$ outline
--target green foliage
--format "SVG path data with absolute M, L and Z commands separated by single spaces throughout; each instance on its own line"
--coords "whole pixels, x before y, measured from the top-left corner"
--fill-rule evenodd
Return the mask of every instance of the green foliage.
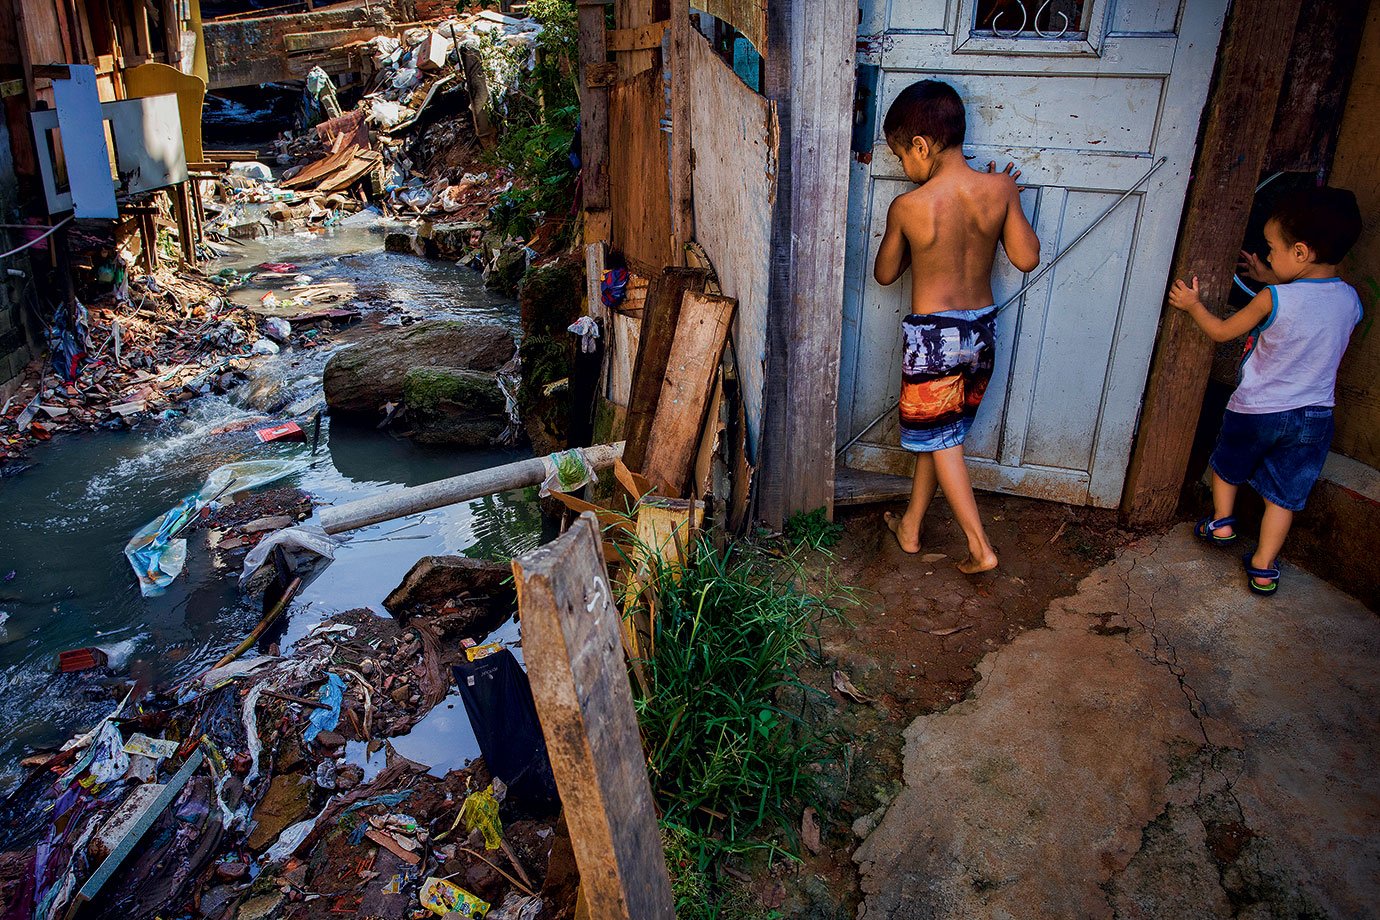
M 754 553 L 717 552 L 706 540 L 699 543 L 685 565 L 654 564 L 652 588 L 643 595 L 655 599 L 655 631 L 650 658 L 643 663 L 651 690 L 638 701 L 640 723 L 649 748 L 649 772 L 665 820 L 691 828 L 710 828 L 723 846 L 764 845 L 750 840 L 755 833 L 794 828 L 799 802 L 813 798 L 815 774 L 810 767 L 823 758 L 823 743 L 803 717 L 808 706 L 823 694 L 798 681 L 797 670 L 810 659 L 818 618 L 832 612 L 829 600 L 802 590 L 792 560 L 769 560 Z
M 525 11 L 542 25 L 532 70 L 527 70 L 528 52 L 524 47 L 510 47 L 500 41 L 498 31 L 486 34 L 480 50 L 491 88 L 491 115 L 502 134 L 492 157 L 496 165 L 508 167 L 520 182 L 501 198 L 494 217 L 501 233 L 528 236 L 540 215 L 568 208 L 573 192 L 575 175 L 567 159 L 580 113 L 575 79 L 577 72 L 577 13 L 573 0 L 532 0 Z
M 777 911 L 765 909 L 753 899 L 746 887 L 735 881 L 721 887 L 717 895 L 710 879 L 711 867 L 703 861 L 715 851 L 715 841 L 681 825 L 663 821 L 661 825 L 661 835 L 671 882 L 676 917 L 680 920 L 780 920 L 782 915 Z
M 793 544 L 806 546 L 818 550 L 825 550 L 837 544 L 843 532 L 843 526 L 828 519 L 827 512 L 824 506 L 809 512 L 801 512 L 794 515 L 785 522 L 784 533 L 786 539 Z

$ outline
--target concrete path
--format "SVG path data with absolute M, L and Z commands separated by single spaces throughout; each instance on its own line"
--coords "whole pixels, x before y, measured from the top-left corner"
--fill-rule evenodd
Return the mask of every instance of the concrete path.
M 1277 598 L 1250 596 L 1237 555 L 1197 543 L 1186 525 L 1133 545 L 1083 581 L 1076 595 L 1052 604 L 1044 628 L 1027 633 L 983 659 L 980 680 L 967 699 L 943 712 L 919 718 L 906 730 L 904 788 L 856 853 L 865 899 L 864 920 L 927 918 L 1355 918 L 1380 916 L 1380 617 L 1330 585 L 1288 566 Z

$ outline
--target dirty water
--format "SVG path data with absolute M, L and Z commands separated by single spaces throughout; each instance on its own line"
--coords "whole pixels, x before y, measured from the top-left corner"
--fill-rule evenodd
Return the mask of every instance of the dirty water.
M 0 770 L 0 793 L 13 786 L 25 750 L 59 743 L 109 713 L 111 692 L 97 676 L 55 675 L 55 656 L 64 649 L 94 645 L 108 652 L 115 679 L 137 672 L 163 681 L 194 675 L 238 643 L 262 615 L 258 600 L 239 597 L 232 573 L 213 570 L 204 530 L 190 536 L 187 570 L 162 597 L 142 598 L 121 549 L 132 532 L 199 488 L 208 472 L 221 464 L 247 459 L 306 459 L 310 466 L 286 482 L 310 493 L 320 508 L 528 457 L 527 449 L 500 448 L 472 451 L 418 445 L 373 429 L 323 421 L 320 448 L 312 458 L 310 444 L 259 444 L 251 432 L 213 437 L 209 431 L 233 420 L 263 415 L 268 401 L 283 420 L 320 406 L 320 372 L 330 349 L 318 348 L 261 361 L 255 381 L 228 398 L 204 397 L 181 407 L 184 414 L 126 431 L 73 434 L 33 451 L 31 470 L 0 482 L 0 502 L 6 507 L 0 534 Z M 343 610 L 365 606 L 382 613 L 382 600 L 422 555 L 450 553 L 505 560 L 540 543 L 542 523 L 534 489 L 485 498 L 356 531 L 289 607 L 285 649 L 323 618 Z M 284 236 L 254 241 L 231 259 L 210 266 L 250 266 L 265 261 L 292 261 L 319 280 L 353 280 L 386 303 L 396 303 L 415 315 L 517 325 L 516 304 L 487 292 L 469 269 L 381 251 L 382 236 L 362 229 L 344 228 L 319 237 Z M 393 740 L 400 753 L 443 771 L 478 754 L 458 696 L 440 705 L 408 738 Z M 493 637 L 512 644 L 517 630 L 511 622 Z M 368 325 L 356 329 L 353 338 L 368 337 Z

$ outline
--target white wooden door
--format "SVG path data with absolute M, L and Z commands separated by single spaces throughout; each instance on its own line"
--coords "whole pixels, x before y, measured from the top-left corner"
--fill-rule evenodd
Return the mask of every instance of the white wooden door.
M 1107 507 L 1119 502 L 1161 309 L 1201 115 L 1228 0 L 863 0 L 858 64 L 879 66 L 872 162 L 852 164 L 838 430 L 842 445 L 890 407 L 900 391 L 901 320 L 910 307 L 910 274 L 888 288 L 875 284 L 871 270 L 891 200 L 910 186 L 880 133 L 881 119 L 896 94 L 917 79 L 936 78 L 953 84 L 965 101 L 968 129 L 965 150 L 975 164 L 1016 162 L 1021 167 L 1022 201 L 1041 240 L 1045 264 L 1164 156 L 1167 163 L 1037 284 L 999 316 L 997 369 L 965 448 L 975 486 L 1041 498 Z M 842 457 L 845 466 L 909 476 L 913 458 L 901 449 L 895 411 Z M 999 304 L 1027 281 L 999 254 L 992 285 Z

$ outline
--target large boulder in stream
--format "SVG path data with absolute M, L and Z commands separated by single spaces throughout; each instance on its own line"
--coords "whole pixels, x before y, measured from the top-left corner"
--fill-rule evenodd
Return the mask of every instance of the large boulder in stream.
M 517 599 L 509 565 L 457 556 L 425 556 L 417 562 L 402 581 L 383 601 L 384 608 L 404 625 L 419 617 L 427 618 L 429 627 L 441 641 L 453 643 L 467 638 L 479 641 L 517 613 Z
M 459 368 L 429 366 L 412 368 L 405 374 L 402 400 L 407 409 L 413 439 L 422 443 L 447 444 L 469 447 L 484 447 L 493 444 L 507 427 L 506 397 L 499 386 L 496 374 Z
M 407 373 L 416 368 L 439 367 L 486 373 L 491 376 L 512 358 L 516 350 L 513 336 L 506 328 L 496 325 L 476 325 L 458 321 L 428 320 L 400 329 L 380 332 L 367 340 L 333 355 L 324 369 L 324 390 L 328 406 L 333 413 L 364 415 L 377 419 L 384 404 L 403 402 Z

